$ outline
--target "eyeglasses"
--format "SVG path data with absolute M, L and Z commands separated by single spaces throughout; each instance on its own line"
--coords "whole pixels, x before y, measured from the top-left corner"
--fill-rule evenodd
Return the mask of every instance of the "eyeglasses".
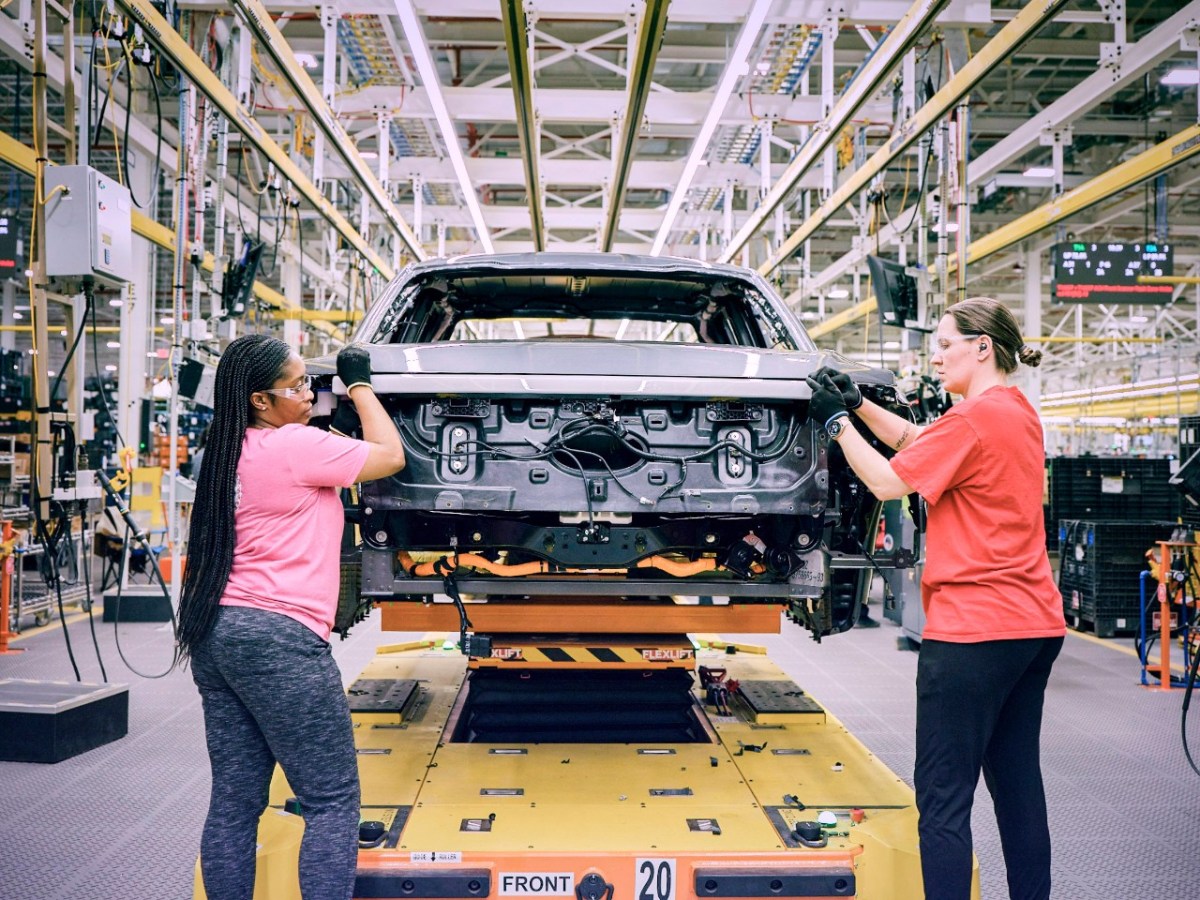
M 313 376 L 306 374 L 300 378 L 296 385 L 282 388 L 275 388 L 263 389 L 261 393 L 266 393 L 284 397 L 305 396 L 311 389 L 313 380 Z
M 960 341 L 976 339 L 983 336 L 979 334 L 968 334 L 945 338 L 934 338 L 930 343 L 930 351 L 931 355 L 945 354 L 948 351 L 952 343 Z

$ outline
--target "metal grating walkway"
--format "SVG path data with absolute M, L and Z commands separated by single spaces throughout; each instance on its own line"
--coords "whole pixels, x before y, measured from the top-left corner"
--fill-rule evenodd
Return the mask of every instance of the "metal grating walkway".
M 127 738 L 56 765 L 0 763 L 0 897 L 44 900 L 85 897 L 91 900 L 188 900 L 193 868 L 209 780 L 199 701 L 187 672 L 156 680 L 138 679 L 121 665 L 113 643 L 112 626 L 96 624 L 111 679 L 130 684 L 130 726 Z M 1044 732 L 1044 765 L 1055 846 L 1055 898 L 1191 900 L 1200 881 L 1200 779 L 1187 769 L 1180 745 L 1181 692 L 1157 693 L 1138 688 L 1136 658 L 1072 633 L 1051 679 Z M 876 754 L 911 785 L 916 653 L 898 649 L 900 630 L 887 622 L 881 627 L 832 638 L 818 645 L 790 624 L 780 636 L 739 636 L 739 641 L 766 643 L 775 662 L 850 728 Z M 18 640 L 27 652 L 0 658 L 0 678 L 71 679 L 61 632 L 55 629 Z M 984 900 L 1008 896 L 989 797 L 981 784 L 974 821 L 975 843 L 982 867 Z M 122 624 L 122 649 L 134 664 L 147 671 L 161 670 L 169 654 L 170 634 L 162 624 Z M 334 650 L 349 685 L 381 644 L 405 639 L 395 634 L 380 634 L 376 615 Z M 85 680 L 100 680 L 85 621 L 77 615 L 69 628 Z M 1193 743 L 1200 746 L 1200 721 L 1192 722 Z

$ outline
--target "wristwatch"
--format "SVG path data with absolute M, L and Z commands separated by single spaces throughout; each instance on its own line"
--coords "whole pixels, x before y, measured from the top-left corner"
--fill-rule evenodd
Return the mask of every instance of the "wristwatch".
M 826 423 L 826 430 L 831 440 L 836 441 L 839 436 L 849 427 L 849 415 L 846 413 L 841 413 Z

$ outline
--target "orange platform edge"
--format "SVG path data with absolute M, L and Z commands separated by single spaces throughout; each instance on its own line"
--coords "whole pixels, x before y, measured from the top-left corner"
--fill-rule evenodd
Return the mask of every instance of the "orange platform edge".
M 568 601 L 469 603 L 466 607 L 474 631 L 485 633 L 576 633 L 582 631 L 607 634 L 762 633 L 779 633 L 782 608 L 780 604 L 687 605 L 605 600 L 592 603 Z M 421 604 L 410 602 L 383 602 L 381 626 L 384 631 L 458 631 L 459 619 L 455 607 L 449 603 Z

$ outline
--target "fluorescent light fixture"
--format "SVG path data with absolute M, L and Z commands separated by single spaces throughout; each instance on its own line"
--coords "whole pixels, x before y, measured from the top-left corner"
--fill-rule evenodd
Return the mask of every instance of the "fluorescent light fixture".
M 893 341 L 884 342 L 883 347 L 886 350 L 899 350 L 900 346 L 899 342 Z
M 54 376 L 58 373 L 54 372 L 56 371 L 48 370 L 47 373 L 48 376 Z
M 950 221 L 945 223 L 945 231 L 948 233 L 956 233 L 958 230 L 958 223 L 954 221 Z
M 117 372 L 117 366 L 110 364 L 105 366 L 105 371 L 112 372 Z
M 800 318 L 805 321 L 812 321 L 820 318 L 820 313 L 813 310 L 808 310 L 800 313 Z
M 469 176 L 455 127 L 447 108 L 435 65 L 413 4 L 412 0 L 395 0 L 394 4 L 408 44 L 416 64 L 427 99 L 435 115 L 467 206 L 472 218 L 478 238 L 486 253 L 494 253 L 494 249 L 474 187 Z
M 22 313 L 14 311 L 12 314 L 12 318 L 15 320 L 20 320 L 24 319 L 24 315 Z
M 1053 177 L 1055 173 L 1053 166 L 1030 166 L 1021 174 L 1025 177 L 1030 178 L 1046 178 Z
M 119 298 L 111 298 L 108 302 L 111 307 L 121 307 L 124 301 Z
M 709 108 L 689 154 L 679 181 L 673 193 L 664 218 L 651 249 L 651 256 L 660 255 L 681 206 L 686 196 L 696 170 L 702 162 L 712 136 L 725 110 L 729 98 L 738 81 L 747 71 L 747 59 L 763 23 L 772 4 L 772 0 L 756 0 L 747 15 L 717 87 Z
M 303 69 L 316 69 L 318 66 L 317 60 L 313 54 L 305 52 L 297 52 L 293 54 L 296 61 Z
M 61 329 L 59 332 L 60 336 L 64 337 L 68 336 L 68 332 L 66 329 Z
M 1129 318 L 1129 322 L 1134 324 L 1138 324 L 1147 323 L 1149 320 L 1147 316 L 1141 315 L 1131 315 Z
M 166 325 L 173 325 L 175 322 L 175 318 L 172 316 L 163 316 L 160 320 L 161 324 Z
M 1164 86 L 1175 87 L 1196 86 L 1200 81 L 1200 70 L 1193 68 L 1178 68 L 1168 72 L 1160 79 L 1160 84 Z
M 849 292 L 847 289 L 838 287 L 830 290 L 826 293 L 827 298 L 838 299 L 843 299 L 849 297 Z
M 106 346 L 110 349 L 118 349 L 122 346 L 119 341 L 107 341 Z
M 359 153 L 360 157 L 365 160 L 371 160 L 378 159 L 378 155 L 375 151 L 365 150 L 360 150 Z

